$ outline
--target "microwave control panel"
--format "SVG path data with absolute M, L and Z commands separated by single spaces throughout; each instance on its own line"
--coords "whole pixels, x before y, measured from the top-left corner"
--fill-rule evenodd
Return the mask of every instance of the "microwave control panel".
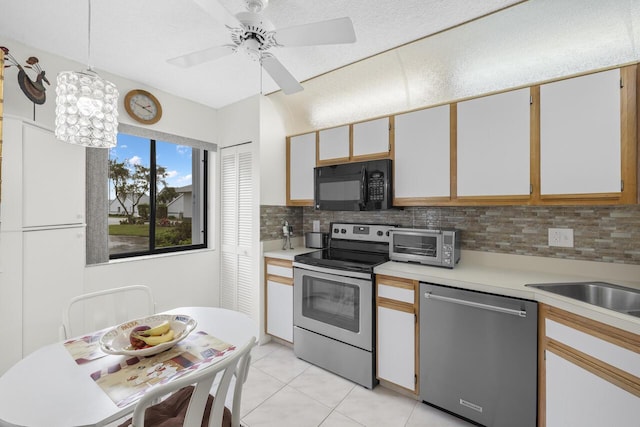
M 374 171 L 369 174 L 368 183 L 368 197 L 370 201 L 383 201 L 385 198 L 385 186 L 384 173 L 381 171 Z

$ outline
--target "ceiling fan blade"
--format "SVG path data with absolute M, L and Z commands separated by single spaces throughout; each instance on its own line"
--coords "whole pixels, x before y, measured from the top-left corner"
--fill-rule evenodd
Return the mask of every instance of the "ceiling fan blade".
M 279 86 L 285 94 L 289 95 L 303 90 L 303 88 L 295 78 L 283 65 L 279 60 L 272 55 L 268 54 L 263 54 L 261 62 L 262 65 L 265 70 Z
M 294 26 L 276 30 L 275 35 L 275 39 L 277 43 L 283 46 L 305 46 L 331 44 L 352 43 L 356 41 L 355 33 L 352 21 L 349 17 L 344 17 L 335 19 L 313 23 Z
M 184 55 L 173 58 L 167 60 L 168 63 L 182 67 L 187 68 L 220 58 L 234 52 L 233 47 L 229 45 L 223 45 L 209 48 L 197 51 Z
M 204 10 L 216 20 L 221 23 L 229 27 L 240 27 L 241 25 L 237 18 L 233 15 L 217 0 L 194 0 L 195 3 Z

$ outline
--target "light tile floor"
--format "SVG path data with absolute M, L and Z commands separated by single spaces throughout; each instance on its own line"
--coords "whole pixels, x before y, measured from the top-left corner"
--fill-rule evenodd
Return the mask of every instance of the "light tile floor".
M 471 424 L 410 398 L 401 395 L 381 386 L 369 390 L 299 359 L 293 353 L 292 348 L 273 342 L 253 348 L 252 363 L 247 381 L 244 386 L 241 409 L 242 424 L 247 427 L 264 427 L 268 426 L 287 427 L 353 427 L 364 426 L 387 427 L 418 427 L 471 427 Z

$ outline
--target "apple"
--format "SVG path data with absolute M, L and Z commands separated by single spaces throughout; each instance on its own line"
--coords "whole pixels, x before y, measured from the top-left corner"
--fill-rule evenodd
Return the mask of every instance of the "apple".
M 144 348 L 147 344 L 142 340 L 138 339 L 136 336 L 139 332 L 150 329 L 150 326 L 143 325 L 145 326 L 138 326 L 134 328 L 131 330 L 129 338 L 132 348 L 136 349 L 140 349 Z

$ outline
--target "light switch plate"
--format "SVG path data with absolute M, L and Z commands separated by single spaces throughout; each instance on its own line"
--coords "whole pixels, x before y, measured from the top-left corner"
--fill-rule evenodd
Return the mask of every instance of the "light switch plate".
M 558 247 L 566 247 L 570 248 L 574 247 L 573 230 L 568 228 L 564 229 L 558 228 L 548 228 L 548 245 Z

